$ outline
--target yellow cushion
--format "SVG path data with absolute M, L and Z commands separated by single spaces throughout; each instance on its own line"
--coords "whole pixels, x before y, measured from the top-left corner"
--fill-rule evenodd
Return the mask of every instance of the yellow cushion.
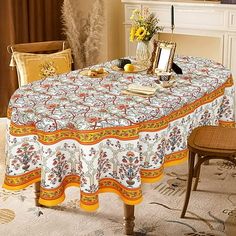
M 20 86 L 27 84 L 34 81 L 42 79 L 48 77 L 53 76 L 71 71 L 71 49 L 67 49 L 56 53 L 48 54 L 37 54 L 29 53 L 13 52 L 13 57 L 16 63 L 18 74 L 20 78 Z

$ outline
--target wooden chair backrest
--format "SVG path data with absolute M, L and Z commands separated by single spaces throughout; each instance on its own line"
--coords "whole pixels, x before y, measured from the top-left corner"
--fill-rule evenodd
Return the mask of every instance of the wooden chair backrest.
M 11 45 L 8 46 L 8 51 L 11 53 L 16 51 L 17 52 L 34 53 L 43 52 L 43 53 L 56 51 L 60 51 L 68 48 L 68 43 L 67 45 L 66 41 L 44 41 L 46 42 L 41 42 L 27 43 Z

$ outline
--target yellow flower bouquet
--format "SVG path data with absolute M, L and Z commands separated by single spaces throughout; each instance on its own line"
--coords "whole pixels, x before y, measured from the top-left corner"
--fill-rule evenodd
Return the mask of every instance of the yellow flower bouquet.
M 134 10 L 131 17 L 130 18 L 132 22 L 132 24 L 130 32 L 130 41 L 133 42 L 134 40 L 141 41 L 149 41 L 153 36 L 155 34 L 159 31 L 163 30 L 163 27 L 158 26 L 158 23 L 159 21 L 152 12 L 151 14 L 148 9 L 145 9 L 143 13 L 143 15 L 140 10 L 136 9 L 137 10 Z

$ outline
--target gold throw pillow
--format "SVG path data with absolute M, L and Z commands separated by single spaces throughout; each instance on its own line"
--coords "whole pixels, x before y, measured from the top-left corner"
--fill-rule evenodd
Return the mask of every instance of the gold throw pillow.
M 16 63 L 18 74 L 20 78 L 19 82 L 19 86 L 22 86 L 32 82 L 38 80 L 48 77 L 53 76 L 71 71 L 71 65 L 72 61 L 71 54 L 71 49 L 67 49 L 56 53 L 48 54 L 37 54 L 31 53 L 13 52 L 13 57 Z

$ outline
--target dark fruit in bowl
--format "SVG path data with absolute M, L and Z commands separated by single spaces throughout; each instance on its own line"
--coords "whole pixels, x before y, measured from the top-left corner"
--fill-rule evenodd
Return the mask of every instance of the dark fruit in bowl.
M 118 59 L 117 62 L 117 67 L 121 69 L 124 69 L 124 66 L 127 64 L 131 64 L 131 61 L 128 59 Z

